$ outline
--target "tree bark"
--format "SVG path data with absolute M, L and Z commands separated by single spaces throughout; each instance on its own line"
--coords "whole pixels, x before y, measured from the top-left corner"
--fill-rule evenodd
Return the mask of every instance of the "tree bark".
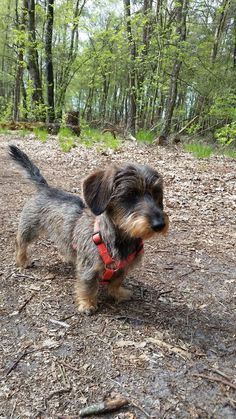
M 21 93 L 21 89 L 23 81 L 24 64 L 23 59 L 24 61 L 24 50 L 25 46 L 24 41 L 20 41 L 17 45 L 17 61 L 15 79 L 14 91 L 13 106 L 13 113 L 12 115 L 13 121 L 18 121 L 20 116 L 20 107 Z M 16 1 L 16 26 L 19 31 L 23 34 L 25 32 L 26 18 L 26 11 L 23 7 L 21 17 L 19 22 L 18 7 L 18 1 Z M 23 39 L 23 37 L 19 38 Z
M 136 110 L 137 112 L 136 103 L 136 80 L 135 63 L 136 53 L 135 49 L 135 45 L 132 34 L 131 19 L 131 9 L 130 0 L 124 0 L 124 7 L 126 22 L 126 28 L 128 40 L 130 48 L 130 57 L 129 80 L 129 101 L 128 105 L 127 126 L 127 131 L 130 131 L 133 136 L 136 130 Z
M 54 0 L 47 0 L 47 19 L 46 23 L 45 44 L 45 56 L 46 72 L 47 94 L 47 103 L 48 107 L 47 114 L 47 119 L 49 123 L 53 123 L 55 119 L 54 98 L 54 74 L 53 70 L 52 49 L 53 26 L 54 12 Z
M 33 84 L 33 88 L 32 99 L 36 105 L 44 103 L 43 98 L 42 89 L 42 85 L 39 68 L 38 57 L 37 45 L 36 38 L 35 13 L 35 0 L 24 0 L 24 6 L 28 13 L 28 37 L 29 41 L 28 58 L 28 67 L 30 76 Z
M 161 135 L 166 138 L 170 133 L 173 114 L 175 108 L 177 95 L 178 85 L 178 79 L 182 64 L 182 60 L 179 56 L 179 50 L 175 56 L 171 74 L 168 97 L 164 119 L 164 122 L 162 130 Z M 176 44 L 176 48 L 181 48 L 180 43 L 184 41 L 186 37 L 186 19 L 188 7 L 188 0 L 177 0 L 176 3 L 176 33 L 177 39 Z
M 214 37 L 214 41 L 212 50 L 211 57 L 212 64 L 214 64 L 217 56 L 219 45 L 224 27 L 225 23 L 225 21 L 229 5 L 230 5 L 230 0 L 223 0 L 222 3 L 219 8 L 220 8 L 221 11 L 219 21 L 216 27 Z

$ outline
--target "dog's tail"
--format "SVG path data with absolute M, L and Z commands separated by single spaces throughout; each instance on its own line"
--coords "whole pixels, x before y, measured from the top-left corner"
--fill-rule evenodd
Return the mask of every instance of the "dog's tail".
M 37 166 L 30 160 L 26 154 L 17 147 L 13 145 L 9 145 L 9 154 L 12 159 L 22 168 L 25 170 L 27 178 L 33 182 L 37 188 L 41 188 L 48 187 L 48 183 L 47 182 L 41 174 Z

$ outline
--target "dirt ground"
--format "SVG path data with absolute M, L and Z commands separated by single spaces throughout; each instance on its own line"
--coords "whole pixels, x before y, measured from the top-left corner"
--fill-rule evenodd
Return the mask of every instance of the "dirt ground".
M 56 140 L 52 138 L 45 144 L 34 139 L 0 135 L 0 195 L 1 199 L 0 236 L 0 312 L 1 318 L 0 341 L 1 374 L 0 389 L 0 418 L 78 418 L 81 407 L 118 395 L 128 397 L 130 406 L 102 417 L 122 419 L 155 418 L 236 418 L 236 347 L 235 234 L 236 182 L 235 161 L 222 157 L 213 157 L 200 161 L 178 149 L 168 149 L 155 146 L 138 146 L 130 141 L 118 151 L 104 153 L 80 146 L 67 153 L 61 152 Z M 21 175 L 7 156 L 7 147 L 10 143 L 18 145 L 31 156 L 41 169 L 49 183 L 80 194 L 82 178 L 96 168 L 115 162 L 132 161 L 150 164 L 163 174 L 165 182 L 165 205 L 171 221 L 169 237 L 145 243 L 144 264 L 127 278 L 127 284 L 134 292 L 133 301 L 117 305 L 107 298 L 105 289 L 101 287 L 99 311 L 90 318 L 77 314 L 73 299 L 74 274 L 72 267 L 61 261 L 56 249 L 45 237 L 32 246 L 33 268 L 20 272 L 14 263 L 14 243 L 19 215 L 24 203 L 33 192 L 33 188 Z

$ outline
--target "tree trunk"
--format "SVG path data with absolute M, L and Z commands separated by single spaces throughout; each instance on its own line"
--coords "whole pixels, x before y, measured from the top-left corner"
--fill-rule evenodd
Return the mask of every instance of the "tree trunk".
M 225 21 L 229 5 L 230 5 L 230 0 L 223 0 L 222 3 L 219 8 L 221 11 L 219 21 L 216 27 L 214 37 L 214 41 L 212 50 L 211 57 L 212 64 L 214 64 L 217 56 L 219 45 L 223 30 L 224 29 Z
M 130 0 L 124 0 L 124 6 L 126 22 L 126 28 L 128 40 L 130 48 L 130 57 L 129 80 L 129 101 L 128 105 L 127 126 L 127 131 L 130 131 L 134 136 L 136 129 L 136 81 L 135 62 L 136 54 L 135 50 L 135 46 L 132 34 L 131 21 L 131 9 Z
M 13 108 L 13 112 L 12 117 L 14 121 L 18 121 L 20 116 L 20 111 L 21 89 L 23 80 L 24 64 L 23 60 L 24 58 L 24 51 L 25 45 L 24 41 L 20 41 L 17 45 L 17 60 L 15 80 L 14 91 Z M 17 28 L 22 34 L 23 35 L 25 31 L 26 19 L 26 11 L 23 7 L 22 11 L 21 20 L 19 23 L 18 10 L 18 1 L 16 1 L 16 24 Z M 22 35 L 21 39 L 24 39 Z
M 46 72 L 47 94 L 47 103 L 48 107 L 47 114 L 47 119 L 49 123 L 53 123 L 55 119 L 54 98 L 54 75 L 53 71 L 52 48 L 53 25 L 54 11 L 54 0 L 47 0 L 47 19 L 46 23 L 45 44 L 45 54 Z
M 175 108 L 177 95 L 178 83 L 178 79 L 182 64 L 182 61 L 177 51 L 174 61 L 172 70 L 166 108 L 163 127 L 162 129 L 161 136 L 167 137 L 170 133 L 173 114 Z M 176 43 L 176 48 L 181 48 L 181 42 L 185 41 L 186 35 L 186 20 L 188 5 L 188 0 L 177 0 L 176 3 L 176 34 L 177 38 Z
M 29 41 L 28 56 L 28 67 L 33 86 L 32 100 L 36 105 L 43 104 L 42 84 L 40 74 L 38 60 L 38 55 L 36 38 L 35 15 L 35 0 L 24 0 L 24 6 L 28 13 L 28 37 Z

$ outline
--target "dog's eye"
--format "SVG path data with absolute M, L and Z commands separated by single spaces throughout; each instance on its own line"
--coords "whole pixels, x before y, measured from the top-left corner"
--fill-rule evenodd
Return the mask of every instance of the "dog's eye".
M 152 195 L 155 201 L 157 201 L 158 205 L 162 208 L 163 208 L 163 193 L 161 188 L 156 188 L 152 190 Z
M 125 197 L 126 202 L 130 204 L 128 205 L 135 205 L 138 201 L 140 196 L 140 192 L 139 194 L 138 190 L 130 190 Z

